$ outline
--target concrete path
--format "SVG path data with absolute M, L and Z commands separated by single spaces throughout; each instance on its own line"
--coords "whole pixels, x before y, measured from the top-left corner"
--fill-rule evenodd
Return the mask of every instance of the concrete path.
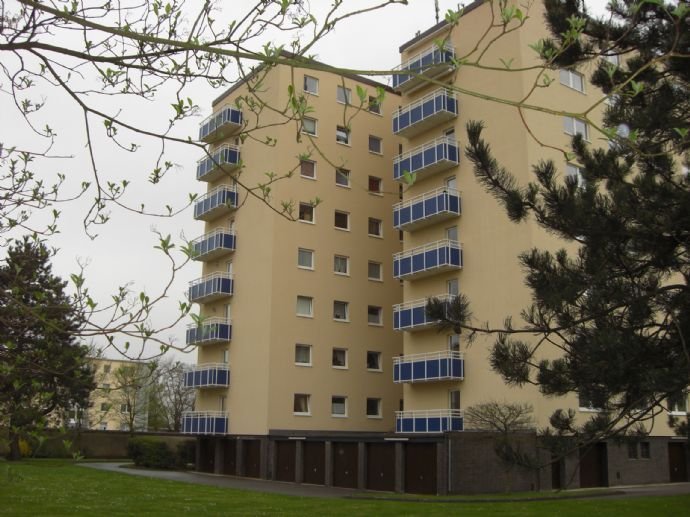
M 132 475 L 210 486 L 302 497 L 376 499 L 429 503 L 436 502 L 472 503 L 485 502 L 507 502 L 537 500 L 554 500 L 535 491 L 534 498 L 511 499 L 507 498 L 494 498 L 488 493 L 485 498 L 455 499 L 445 497 L 417 499 L 408 495 L 401 497 L 391 493 L 388 498 L 385 493 L 332 487 L 247 478 L 186 471 L 160 471 L 121 467 L 122 463 L 109 462 L 105 463 L 86 462 L 78 464 L 84 467 Z M 679 495 L 690 494 L 690 483 L 674 483 L 668 484 L 621 486 L 594 489 L 572 490 L 563 494 L 562 499 L 622 498 Z

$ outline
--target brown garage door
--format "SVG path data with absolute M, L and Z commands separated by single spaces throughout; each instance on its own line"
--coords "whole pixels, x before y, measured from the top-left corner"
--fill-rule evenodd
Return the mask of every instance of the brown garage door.
M 670 474 L 670 482 L 688 482 L 686 456 L 686 451 L 683 443 L 669 443 L 668 447 Z
M 394 443 L 368 443 L 367 448 L 366 463 L 367 481 L 366 485 L 368 489 L 384 491 L 395 491 L 395 447 Z
M 607 456 L 606 443 L 597 443 L 588 448 L 580 449 L 580 487 L 584 488 L 608 486 L 607 473 Z
M 224 450 L 222 473 L 226 475 L 236 475 L 236 439 L 226 439 L 222 441 Z
M 214 438 L 202 437 L 198 440 L 199 452 L 199 464 L 196 468 L 202 472 L 207 472 L 211 473 L 214 472 L 214 465 L 215 455 Z
M 243 440 L 243 451 L 244 475 L 247 477 L 260 478 L 260 464 L 261 448 L 259 440 Z
M 294 441 L 280 440 L 282 441 L 275 441 L 276 464 L 275 479 L 282 481 L 295 482 L 295 476 L 296 445 Z
M 407 443 L 405 447 L 405 492 L 429 494 L 437 494 L 437 464 L 436 443 Z
M 358 444 L 349 442 L 334 442 L 332 446 L 333 454 L 333 482 L 334 486 L 349 488 L 357 488 L 358 466 Z
M 306 483 L 323 485 L 325 482 L 325 444 L 322 442 L 303 442 L 303 481 Z

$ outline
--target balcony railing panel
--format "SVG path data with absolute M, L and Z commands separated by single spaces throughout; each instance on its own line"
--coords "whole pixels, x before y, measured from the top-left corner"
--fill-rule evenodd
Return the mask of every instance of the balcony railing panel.
M 396 433 L 439 433 L 464 430 L 463 410 L 442 409 L 432 410 L 396 411 Z
M 410 231 L 447 219 L 459 216 L 461 212 L 461 199 L 458 191 L 447 187 L 440 187 L 393 206 L 394 226 L 398 229 Z
M 200 325 L 195 324 L 189 325 L 186 331 L 186 344 L 199 346 L 230 342 L 232 333 L 232 326 L 231 321 L 223 318 L 208 318 Z
M 229 367 L 227 364 L 220 363 L 216 364 L 201 364 L 194 367 L 184 373 L 184 386 L 190 388 L 204 388 L 225 387 L 229 386 L 230 374 Z
M 406 172 L 417 174 L 417 178 L 430 176 L 434 174 L 454 167 L 459 164 L 459 145 L 457 141 L 449 137 L 441 137 L 415 148 L 408 152 L 397 156 L 394 160 L 393 169 L 394 180 L 401 180 Z
M 199 131 L 199 140 L 209 143 L 237 134 L 241 130 L 243 122 L 243 116 L 241 111 L 235 108 L 227 107 L 216 113 L 211 115 L 201 123 Z
M 217 299 L 232 296 L 234 289 L 234 282 L 233 275 L 229 273 L 214 273 L 195 280 L 189 283 L 188 296 L 190 301 L 196 303 L 208 302 Z
M 211 156 L 204 157 L 197 162 L 197 168 L 196 179 L 201 181 L 210 182 L 215 180 L 239 167 L 241 163 L 241 155 L 239 147 L 234 145 L 225 145 L 210 153 Z
M 210 220 L 223 214 L 231 211 L 237 208 L 238 202 L 238 195 L 235 187 L 226 185 L 222 185 L 215 188 L 203 196 L 197 199 L 194 205 L 194 218 L 198 220 Z
M 436 77 L 453 69 L 453 61 L 455 53 L 454 49 L 448 45 L 443 48 L 433 45 L 396 67 L 395 71 L 401 72 L 392 76 L 392 87 L 401 91 L 410 91 L 422 85 L 426 79 Z
M 441 88 L 429 94 L 417 101 L 396 111 L 393 116 L 393 132 L 398 135 L 410 138 L 434 126 L 455 118 L 458 114 L 458 103 L 455 94 L 448 90 Z
M 460 380 L 464 379 L 464 360 L 463 356 L 460 352 L 452 351 L 443 351 L 421 354 L 415 354 L 397 357 L 394 357 L 393 373 L 395 383 L 407 383 L 450 380 Z
M 184 412 L 182 418 L 182 431 L 184 434 L 207 435 L 223 435 L 228 434 L 228 415 L 224 412 L 209 411 L 205 412 L 201 411 L 195 411 L 193 412 Z
M 445 239 L 396 254 L 394 256 L 394 277 L 405 279 L 415 277 L 427 276 L 438 272 L 456 269 L 461 269 L 463 265 L 462 248 L 460 244 L 456 241 Z
M 438 322 L 430 318 L 426 312 L 426 306 L 429 299 L 425 298 L 398 304 L 393 306 L 393 326 L 394 330 L 407 330 L 409 331 L 422 330 Z M 443 302 L 449 303 L 454 297 L 453 295 L 445 294 L 434 297 Z
M 214 259 L 225 254 L 232 253 L 236 248 L 236 235 L 233 231 L 220 228 L 206 234 L 192 241 L 193 259 L 203 261 Z

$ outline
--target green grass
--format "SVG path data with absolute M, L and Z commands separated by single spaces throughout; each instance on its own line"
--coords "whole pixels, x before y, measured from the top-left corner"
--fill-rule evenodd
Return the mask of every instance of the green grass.
M 54 516 L 67 515 L 181 515 L 192 514 L 205 516 L 216 515 L 347 515 L 351 517 L 363 515 L 387 516 L 416 515 L 432 516 L 465 515 L 494 516 L 621 516 L 672 516 L 685 515 L 690 507 L 690 496 L 651 497 L 616 500 L 609 499 L 536 501 L 487 503 L 472 502 L 454 503 L 428 503 L 396 501 L 305 498 L 226 489 L 132 476 L 118 473 L 98 471 L 75 465 L 65 461 L 47 460 L 16 463 L 0 463 L 0 515 Z

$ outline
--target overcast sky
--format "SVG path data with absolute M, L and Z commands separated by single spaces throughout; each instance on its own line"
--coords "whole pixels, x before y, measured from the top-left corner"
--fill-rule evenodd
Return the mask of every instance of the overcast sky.
M 66 279 L 78 269 L 77 260 L 88 261 L 87 282 L 96 300 L 104 305 L 119 285 L 130 284 L 135 293 L 146 290 L 151 298 L 155 297 L 169 277 L 166 260 L 153 247 L 157 243 L 152 227 L 180 242 L 183 236 L 190 239 L 203 234 L 204 224 L 193 220 L 191 207 L 174 218 L 151 218 L 132 214 L 113 208 L 111 222 L 96 229 L 98 236 L 94 241 L 85 235 L 81 222 L 93 193 L 86 200 L 61 205 L 60 235 L 50 238 L 50 244 L 60 249 L 53 262 L 55 272 Z M 410 0 L 408 6 L 389 6 L 385 10 L 355 17 L 345 21 L 314 49 L 318 59 L 332 65 L 365 70 L 386 70 L 399 64 L 398 46 L 436 23 L 433 0 Z M 196 162 L 200 157 L 198 151 L 185 146 L 169 146 L 165 156 L 175 162 L 175 167 L 160 184 L 154 186 L 147 182 L 159 147 L 157 142 L 148 141 L 137 135 L 122 134 L 124 140 L 144 145 L 138 153 L 117 152 L 103 137 L 96 137 L 96 166 L 104 178 L 132 181 L 126 200 L 133 207 L 145 202 L 147 208 L 184 207 L 190 192 L 204 193 L 207 185 L 195 181 Z M 46 90 L 47 105 L 38 119 L 44 124 L 47 120 L 58 132 L 58 145 L 50 152 L 71 158 L 36 161 L 34 170 L 43 177 L 52 178 L 60 171 L 68 176 L 65 193 L 78 191 L 81 181 L 92 181 L 82 113 L 69 98 L 56 90 Z M 97 100 L 110 113 L 120 110 L 125 118 L 149 128 L 161 129 L 170 115 L 171 92 L 162 91 L 155 101 L 144 106 L 115 97 Z M 11 98 L 3 93 L 0 97 L 0 142 L 36 148 L 37 139 L 18 117 Z M 176 315 L 177 302 L 184 299 L 188 282 L 202 275 L 200 264 L 192 262 L 179 273 L 172 288 L 170 299 L 157 311 L 153 321 L 154 327 L 166 326 Z M 202 109 L 200 116 L 179 126 L 175 135 L 184 137 L 197 134 L 199 122 L 211 113 L 211 102 L 222 90 L 215 90 L 201 81 L 189 92 Z M 256 1 L 234 0 L 219 3 L 223 10 L 216 18 L 228 21 Z M 161 339 L 171 338 L 182 347 L 187 320 L 160 334 Z M 441 14 L 460 5 L 456 1 L 438 0 Z M 596 12 L 603 12 L 604 1 L 586 2 Z M 186 362 L 196 362 L 196 352 L 179 357 Z M 326 2 L 312 0 L 311 4 L 321 10 Z M 102 134 L 102 121 L 97 121 L 96 127 Z M 359 0 L 354 5 L 376 3 Z M 105 342 L 102 338 L 95 340 L 97 345 Z

